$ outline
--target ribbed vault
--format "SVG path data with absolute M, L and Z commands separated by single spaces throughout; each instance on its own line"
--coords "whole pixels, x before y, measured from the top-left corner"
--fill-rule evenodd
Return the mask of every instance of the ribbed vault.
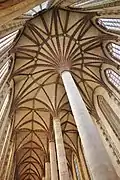
M 44 174 L 44 163 L 49 160 L 49 142 L 53 137 L 53 117 L 60 116 L 62 128 L 69 169 L 71 169 L 71 153 L 73 152 L 78 153 L 77 143 L 78 141 L 78 135 L 76 127 L 60 75 L 63 70 L 70 70 L 89 111 L 93 115 L 95 115 L 93 100 L 94 89 L 100 85 L 106 88 L 106 86 L 102 80 L 100 70 L 103 63 L 111 62 L 103 55 L 101 45 L 104 40 L 112 38 L 110 35 L 103 34 L 95 28 L 91 21 L 94 15 L 91 13 L 80 13 L 58 9 L 52 9 L 43 13 L 26 23 L 24 28 L 16 45 L 12 51 L 16 53 L 16 58 L 14 70 L 12 76 L 15 83 L 15 93 L 13 105 L 14 113 L 14 128 L 13 137 L 16 143 L 16 175 L 22 180 L 29 180 L 27 179 L 35 180 L 40 179 Z

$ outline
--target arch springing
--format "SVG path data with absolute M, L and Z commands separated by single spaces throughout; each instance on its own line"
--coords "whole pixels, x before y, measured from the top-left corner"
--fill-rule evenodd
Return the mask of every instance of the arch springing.
M 120 91 L 120 75 L 116 73 L 116 72 L 111 69 L 107 69 L 106 71 L 106 75 L 108 80 L 116 89 Z

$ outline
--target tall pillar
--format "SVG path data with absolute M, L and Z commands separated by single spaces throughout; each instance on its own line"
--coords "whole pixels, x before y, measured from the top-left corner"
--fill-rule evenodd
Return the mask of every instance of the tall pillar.
M 55 139 L 57 154 L 58 163 L 59 173 L 60 180 L 69 180 L 69 174 L 68 169 L 66 156 L 65 151 L 63 140 L 61 127 L 60 120 L 59 118 L 54 118 L 53 121 L 54 131 L 55 135 Z
M 58 180 L 57 164 L 56 158 L 56 154 L 55 145 L 54 141 L 49 141 L 49 145 L 50 159 L 51 173 L 51 180 Z
M 51 180 L 51 175 L 50 168 L 50 164 L 51 163 L 47 162 L 45 164 L 45 180 Z
M 93 180 L 116 180 L 119 178 L 118 177 L 113 167 L 106 151 L 103 145 L 96 127 L 93 122 L 82 99 L 82 98 L 75 83 L 70 72 L 68 71 L 63 71 L 61 74 L 63 82 L 68 98 L 74 117 L 77 127 L 82 143 L 86 160 L 87 161 L 89 170 Z

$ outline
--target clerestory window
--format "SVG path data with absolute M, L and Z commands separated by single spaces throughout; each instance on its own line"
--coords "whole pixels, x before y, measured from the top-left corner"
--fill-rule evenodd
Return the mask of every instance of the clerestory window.
M 2 66 L 1 68 L 0 66 L 0 85 L 2 83 L 5 77 L 8 72 L 10 66 L 10 62 L 12 61 L 9 60 L 5 62 Z
M 2 51 L 3 50 L 9 46 L 11 45 L 15 38 L 19 30 L 17 30 L 13 32 L 0 39 L 0 54 Z
M 82 1 L 77 1 L 77 2 L 71 5 L 71 7 L 78 8 L 86 8 L 99 6 L 110 3 L 111 3 L 119 0 L 80 0 Z
M 99 18 L 101 19 L 97 19 L 99 20 L 97 21 L 100 26 L 105 29 L 113 32 L 118 32 L 116 31 L 120 32 L 120 19 L 118 18 Z
M 79 166 L 76 158 L 74 156 L 74 165 L 76 176 L 77 180 L 80 180 L 80 177 Z
M 119 91 L 120 91 L 120 75 L 116 73 L 116 72 L 111 69 L 107 69 L 106 71 L 106 75 L 109 82 Z
M 42 3 L 43 4 L 38 5 L 32 9 L 25 13 L 25 15 L 28 15 L 33 16 L 39 12 L 45 9 L 47 9 L 49 1 L 46 1 Z
M 118 45 L 114 43 L 109 43 L 107 47 L 112 57 L 113 57 L 118 60 L 120 60 L 120 45 Z
M 98 95 L 97 98 L 99 107 L 101 111 L 111 127 L 115 134 L 118 138 L 120 141 L 120 130 L 119 132 L 120 126 L 120 119 L 118 115 L 114 112 L 114 109 L 112 109 L 112 106 L 110 106 L 104 97 L 100 95 Z
M 6 96 L 5 100 L 4 101 L 1 109 L 0 110 L 0 122 L 6 109 L 9 102 L 10 94 L 9 92 Z

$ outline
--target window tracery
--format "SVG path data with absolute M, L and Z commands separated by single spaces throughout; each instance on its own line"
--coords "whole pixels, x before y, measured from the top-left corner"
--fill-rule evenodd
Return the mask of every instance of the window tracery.
M 111 127 L 115 134 L 118 138 L 119 140 L 120 138 L 120 130 L 119 132 L 120 126 L 120 120 L 119 118 L 112 108 L 107 102 L 103 96 L 102 95 L 98 95 L 97 97 L 98 103 L 99 106 L 101 111 Z
M 10 61 L 7 61 L 7 62 L 3 64 L 3 65 L 0 69 L 0 84 L 1 84 L 3 80 L 9 69 L 10 63 Z
M 107 69 L 106 71 L 106 75 L 109 82 L 118 90 L 120 90 L 120 75 L 116 73 L 116 72 L 111 69 Z
M 78 162 L 75 156 L 74 157 L 74 166 L 77 179 L 78 180 L 82 179 L 80 177 L 79 167 Z
M 0 110 L 0 122 L 2 118 L 6 109 L 9 102 L 10 93 L 7 93 L 6 97 L 5 98 L 2 106 Z
M 109 51 L 111 55 L 112 56 L 118 60 L 120 61 L 120 46 L 114 43 L 109 43 L 108 46 L 107 46 Z
M 101 19 L 97 19 L 99 20 L 97 21 L 100 26 L 102 26 L 102 28 L 103 28 L 110 31 L 117 32 L 118 31 L 119 33 L 120 29 L 120 19 L 118 18 L 99 18 Z
M 1 52 L 7 47 L 11 44 L 12 44 L 12 43 L 14 40 L 19 30 L 17 30 L 13 32 L 0 39 L 0 52 Z
M 110 3 L 117 1 L 118 0 L 83 0 L 79 2 L 80 1 L 78 1 L 70 6 L 73 6 L 71 7 L 78 8 L 86 8 L 98 6 L 105 4 Z
M 41 4 L 36 6 L 32 9 L 25 13 L 25 15 L 28 15 L 33 16 L 39 12 L 45 9 L 47 9 L 49 1 L 48 0 L 46 1 Z

